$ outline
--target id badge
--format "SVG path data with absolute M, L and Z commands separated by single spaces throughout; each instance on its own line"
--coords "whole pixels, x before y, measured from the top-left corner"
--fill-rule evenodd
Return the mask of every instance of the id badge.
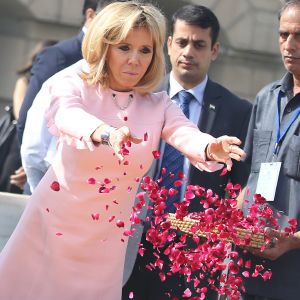
M 282 162 L 271 162 L 269 163 L 262 163 L 261 165 L 259 174 L 258 179 L 256 191 L 257 194 L 261 194 L 267 201 L 274 201 L 275 194 L 277 186 L 280 170 Z

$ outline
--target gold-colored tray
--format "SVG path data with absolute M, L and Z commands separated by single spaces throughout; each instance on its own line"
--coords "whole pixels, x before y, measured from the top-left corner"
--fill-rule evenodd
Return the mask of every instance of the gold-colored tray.
M 167 218 L 167 219 L 171 224 L 171 228 L 176 230 L 178 229 L 183 232 L 191 235 L 195 234 L 191 231 L 191 227 L 199 222 L 198 220 L 189 218 L 190 217 L 184 217 L 183 220 L 177 219 L 176 220 L 175 214 L 170 213 Z M 255 233 L 255 234 L 250 231 L 246 229 L 239 228 L 235 228 L 236 232 L 238 238 L 242 239 L 246 236 L 250 237 L 250 242 L 249 246 L 256 248 L 260 248 L 265 244 L 266 244 L 265 240 L 264 235 L 263 233 Z M 195 233 L 200 237 L 205 237 L 210 233 L 219 233 L 215 230 L 208 232 L 203 232 L 199 230 Z M 231 238 L 225 238 L 225 240 L 229 242 L 233 242 Z

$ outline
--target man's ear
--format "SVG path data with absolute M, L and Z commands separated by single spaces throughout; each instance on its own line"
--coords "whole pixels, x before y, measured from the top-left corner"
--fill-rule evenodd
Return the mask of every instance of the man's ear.
M 88 26 L 93 19 L 95 17 L 96 13 L 93 9 L 89 8 L 88 8 L 85 13 L 85 24 L 84 24 L 87 28 Z
M 212 61 L 215 61 L 218 57 L 220 51 L 220 47 L 221 47 L 219 42 L 217 42 L 213 45 L 212 50 Z

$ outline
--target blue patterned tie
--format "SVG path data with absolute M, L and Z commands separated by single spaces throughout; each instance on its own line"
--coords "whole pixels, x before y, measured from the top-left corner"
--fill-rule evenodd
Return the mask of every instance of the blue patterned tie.
M 164 152 L 162 160 L 162 167 L 166 167 L 166 174 L 162 175 L 162 180 L 159 186 L 165 186 L 167 189 L 174 188 L 174 182 L 179 179 L 177 175 L 179 172 L 183 172 L 184 157 L 180 152 L 170 145 L 166 143 Z M 190 93 L 184 90 L 179 93 L 179 100 L 181 108 L 186 117 L 189 118 L 189 102 L 195 97 Z M 165 212 L 174 213 L 176 209 L 173 204 L 180 201 L 181 187 L 177 187 L 178 193 L 173 196 L 169 196 L 166 203 L 167 207 L 166 206 Z M 170 179 L 170 173 L 175 175 Z

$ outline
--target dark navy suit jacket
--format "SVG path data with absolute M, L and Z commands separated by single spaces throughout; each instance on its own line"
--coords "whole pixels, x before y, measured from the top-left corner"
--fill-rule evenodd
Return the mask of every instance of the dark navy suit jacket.
M 223 135 L 236 136 L 244 143 L 245 140 L 252 108 L 252 105 L 249 101 L 241 99 L 219 84 L 209 79 L 204 92 L 202 108 L 198 126 L 200 130 L 213 136 L 218 137 Z M 215 193 L 224 198 L 225 193 L 224 189 L 227 183 L 228 182 L 245 184 L 249 173 L 249 165 L 241 162 L 234 161 L 232 171 L 227 173 L 225 176 L 220 176 L 220 172 L 215 172 L 211 173 L 207 172 L 202 172 L 192 166 L 188 177 L 188 181 L 190 184 L 203 186 L 203 187 L 212 189 Z M 164 90 L 169 92 L 169 76 L 166 76 L 159 88 L 160 91 Z M 195 202 L 189 206 L 190 211 L 199 211 L 199 205 L 195 203 Z
M 84 33 L 81 31 L 78 35 L 66 40 L 60 42 L 52 46 L 45 48 L 37 57 L 31 70 L 31 76 L 25 97 L 22 104 L 20 112 L 19 119 L 17 124 L 18 138 L 21 145 L 23 133 L 27 116 L 27 112 L 31 106 L 35 97 L 39 91 L 43 83 L 54 74 L 67 67 L 82 59 L 81 46 Z

